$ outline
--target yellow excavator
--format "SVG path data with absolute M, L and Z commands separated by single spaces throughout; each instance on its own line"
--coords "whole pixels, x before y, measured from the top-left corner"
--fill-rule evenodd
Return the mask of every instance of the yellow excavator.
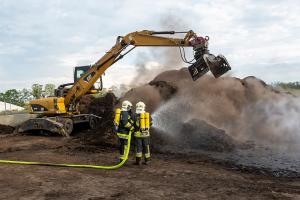
M 88 123 L 93 129 L 101 118 L 93 114 L 81 114 L 78 110 L 78 104 L 81 97 L 87 94 L 95 93 L 99 90 L 95 89 L 94 84 L 100 79 L 102 89 L 102 81 L 101 77 L 108 68 L 121 59 L 136 47 L 143 46 L 153 46 L 158 47 L 162 46 L 179 47 L 181 56 L 183 61 L 190 64 L 188 69 L 194 81 L 209 71 L 217 78 L 231 69 L 229 64 L 225 57 L 221 55 L 215 56 L 209 52 L 208 47 L 209 36 L 202 37 L 198 35 L 191 30 L 186 32 L 164 31 L 159 32 L 155 31 L 144 30 L 130 33 L 124 36 L 118 36 L 115 44 L 108 52 L 93 65 L 87 66 L 76 67 L 74 71 L 74 83 L 70 83 L 61 85 L 56 89 L 54 97 L 50 97 L 32 100 L 29 105 L 32 114 L 39 114 L 37 118 L 31 119 L 21 124 L 17 131 L 22 132 L 26 132 L 34 130 L 44 131 L 48 131 L 60 134 L 64 136 L 68 136 L 72 133 L 74 124 L 83 123 Z M 192 47 L 194 52 L 194 60 L 190 62 L 186 60 L 184 47 Z M 166 37 L 166 35 L 173 35 L 176 34 L 183 37 Z

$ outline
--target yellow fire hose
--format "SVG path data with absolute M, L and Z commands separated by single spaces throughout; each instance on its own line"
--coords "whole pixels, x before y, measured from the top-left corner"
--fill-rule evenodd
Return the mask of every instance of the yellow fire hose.
M 131 131 L 128 135 L 128 140 L 127 138 L 128 143 L 128 147 L 125 152 L 125 159 L 121 160 L 123 161 L 117 164 L 118 165 L 108 166 L 91 165 L 81 164 L 61 164 L 42 162 L 38 162 L 20 161 L 4 160 L 0 160 L 0 164 L 9 164 L 28 165 L 35 165 L 44 166 L 63 167 L 82 168 L 90 168 L 99 169 L 112 170 L 117 169 L 124 165 L 127 160 L 128 160 L 128 156 L 130 151 L 131 135 Z

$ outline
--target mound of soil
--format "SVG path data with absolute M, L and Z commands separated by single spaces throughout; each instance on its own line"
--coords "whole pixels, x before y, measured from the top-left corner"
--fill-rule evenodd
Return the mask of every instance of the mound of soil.
M 177 87 L 170 85 L 168 82 L 164 81 L 152 81 L 148 84 L 155 87 L 159 92 L 162 97 L 163 100 L 167 100 L 171 98 L 177 91 Z
M 95 97 L 88 95 L 82 98 L 80 104 L 80 113 L 85 113 L 94 114 L 102 118 L 95 130 L 86 130 L 85 127 L 77 127 L 78 132 L 75 132 L 72 140 L 79 144 L 79 146 L 73 148 L 82 148 L 89 145 L 96 146 L 117 146 L 117 139 L 112 129 L 113 126 L 114 108 L 117 102 L 117 99 L 113 93 L 108 93 L 103 97 L 95 98 Z M 83 128 L 85 130 L 79 130 Z
M 10 126 L 5 125 L 1 125 L 0 123 L 0 134 L 10 134 L 14 132 L 14 128 Z
M 226 134 L 224 130 L 219 129 L 209 124 L 204 121 L 195 119 L 193 119 L 188 122 L 183 124 L 181 131 L 182 135 L 180 135 L 179 140 L 182 141 L 183 145 L 187 146 L 188 148 L 195 149 L 210 151 L 223 152 L 231 151 L 233 150 L 235 146 L 235 142 L 231 137 Z
M 152 131 L 152 147 L 156 150 L 163 152 L 174 152 L 183 153 L 191 151 L 192 152 L 202 151 L 223 152 L 229 152 L 234 150 L 238 143 L 232 139 L 225 131 L 217 128 L 209 124 L 204 121 L 196 119 L 193 119 L 185 123 L 178 124 L 178 128 L 181 130 L 176 133 L 165 133 L 161 131 L 156 130 Z

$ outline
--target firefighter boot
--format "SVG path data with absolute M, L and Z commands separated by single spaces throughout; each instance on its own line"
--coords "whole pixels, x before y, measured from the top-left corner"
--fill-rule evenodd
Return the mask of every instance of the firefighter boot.
M 141 163 L 141 158 L 140 157 L 136 157 L 136 160 L 135 165 L 140 165 Z
M 145 160 L 143 164 L 148 165 L 150 165 L 151 161 L 150 158 L 145 158 Z

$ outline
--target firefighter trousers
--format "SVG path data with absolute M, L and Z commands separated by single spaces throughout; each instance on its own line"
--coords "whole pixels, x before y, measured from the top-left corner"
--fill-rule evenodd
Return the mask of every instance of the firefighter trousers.
M 135 156 L 137 158 L 142 158 L 142 157 L 144 153 L 145 159 L 150 159 L 150 137 L 134 137 Z
M 128 148 L 128 140 L 123 138 L 119 138 L 119 146 L 120 156 L 120 160 L 126 159 L 125 158 L 126 149 Z

